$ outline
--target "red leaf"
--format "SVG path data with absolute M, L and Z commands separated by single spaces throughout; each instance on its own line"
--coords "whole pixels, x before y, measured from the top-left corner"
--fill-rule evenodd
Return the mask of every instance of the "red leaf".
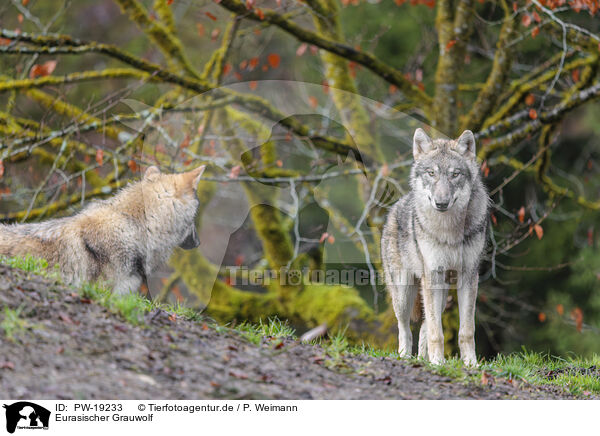
M 246 7 L 249 11 L 250 10 L 254 7 L 255 3 L 255 0 L 246 0 Z
M 538 315 L 538 318 L 539 322 L 543 322 L 542 323 L 546 321 L 546 314 L 544 312 L 540 312 Z
M 172 4 L 174 0 L 167 0 L 167 5 L 171 5 Z
M 446 44 L 445 50 L 448 51 L 457 43 L 457 40 L 455 39 L 451 40 Z
M 335 242 L 335 237 L 332 235 L 331 235 L 327 238 L 327 242 L 330 244 L 334 244 Z
M 33 65 L 28 76 L 32 79 L 39 77 L 44 77 L 50 75 L 55 69 L 57 64 L 57 60 L 50 60 L 40 65 L 38 64 Z
M 532 108 L 529 111 L 529 117 L 533 120 L 537 119 L 538 115 L 536 110 Z
M 528 14 L 524 14 L 522 18 L 522 25 L 526 27 L 528 27 L 531 23 L 532 20 L 530 15 Z
M 302 43 L 298 48 L 296 51 L 296 56 L 302 56 L 306 51 L 308 47 L 309 46 L 305 43 Z M 600 49 L 600 43 L 599 45 L 599 51 Z
M 205 12 L 205 15 L 209 18 L 214 21 L 217 21 L 217 17 L 211 13 L 209 12 Z
M 561 304 L 557 304 L 556 309 L 557 312 L 561 317 L 564 313 L 564 306 Z
M 200 37 L 204 37 L 205 33 L 205 28 L 203 24 L 201 23 L 196 23 L 197 30 L 198 34 Z
M 103 157 L 104 153 L 102 149 L 97 149 L 95 158 L 96 162 L 99 166 L 102 166 L 103 164 Z
M 5 46 L 10 44 L 12 40 L 4 38 L 0 38 L 0 46 Z
M 277 168 L 278 167 L 280 168 L 284 166 L 283 165 L 282 159 L 281 161 L 280 159 L 276 161 Z
M 533 105 L 535 102 L 535 96 L 531 93 L 527 95 L 525 99 L 525 103 L 529 106 Z
M 4 166 L 3 161 L 4 160 L 0 159 L 0 178 L 2 178 L 4 174 L 5 169 Z
M 280 63 L 280 57 L 278 54 L 272 53 L 273 54 L 269 54 L 267 58 L 269 65 L 274 69 L 279 67 Z
M 578 69 L 574 69 L 576 70 L 573 70 L 571 74 L 572 74 L 572 78 L 574 82 L 578 82 L 580 78 L 580 70 Z
M 533 11 L 532 14 L 533 19 L 538 23 L 542 22 L 541 21 L 541 18 L 537 12 L 538 11 Z
M 317 98 L 313 96 L 309 96 L 309 103 L 312 108 L 317 108 L 318 104 L 318 102 Z
M 519 222 L 523 223 L 524 222 L 525 214 L 525 208 L 522 206 L 519 210 L 517 216 L 518 214 L 518 218 Z
M 249 83 L 249 87 L 251 90 L 255 90 L 257 87 L 257 81 L 250 81 Z
M 250 59 L 249 63 L 250 69 L 253 69 L 258 65 L 259 61 L 258 57 L 254 57 Z
M 518 9 L 518 6 L 516 2 L 513 2 L 512 7 L 513 5 L 513 11 L 516 13 Z
M 236 179 L 238 178 L 240 173 L 241 167 L 240 165 L 235 165 L 237 166 L 232 167 L 229 173 L 228 177 L 231 179 Z
M 223 75 L 226 76 L 231 70 L 232 69 L 232 65 L 230 63 L 226 63 L 223 68 Z
M 497 225 L 497 219 L 495 215 L 496 214 L 491 213 L 491 218 L 493 225 Z
M 533 28 L 531 33 L 532 37 L 533 38 L 534 38 L 539 34 L 540 30 L 539 26 L 537 26 Z
M 138 166 L 134 159 L 130 159 L 127 164 L 132 173 L 136 173 L 138 170 Z
M 259 8 L 256 8 L 256 13 L 261 21 L 264 20 L 264 15 L 263 11 Z
M 578 307 L 577 307 L 571 311 L 571 317 L 575 322 L 577 331 L 580 332 L 582 331 L 583 318 L 583 314 L 582 310 Z
M 230 371 L 229 374 L 231 376 L 240 379 L 247 379 L 248 377 L 247 375 L 241 372 L 235 371 Z
M 326 239 L 328 238 L 329 234 L 326 232 L 322 234 L 319 240 L 319 243 L 323 243 L 325 240 Z
M 396 86 L 392 84 L 389 87 L 389 94 L 392 95 L 396 93 L 397 91 L 397 86 Z
M 540 240 L 541 240 L 544 234 L 542 226 L 538 224 L 535 224 L 534 226 L 534 230 L 539 241 Z

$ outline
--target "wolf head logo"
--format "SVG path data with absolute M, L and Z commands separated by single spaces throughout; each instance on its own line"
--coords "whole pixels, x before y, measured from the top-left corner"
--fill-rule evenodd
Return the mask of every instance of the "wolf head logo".
M 179 241 L 179 247 L 186 249 L 192 249 L 198 247 L 200 243 L 195 226 L 195 219 L 199 205 L 199 201 L 196 194 L 197 187 L 206 166 L 203 165 L 193 170 L 178 174 L 163 174 L 157 167 L 152 166 L 147 169 L 142 180 L 143 188 L 143 201 L 147 220 L 151 227 L 160 226 L 163 220 L 154 220 L 155 217 L 171 216 L 174 230 Z
M 415 132 L 413 140 L 413 153 L 415 161 L 412 171 L 411 186 L 417 194 L 416 198 L 424 199 L 436 212 L 443 213 L 453 208 L 463 209 L 467 205 L 470 198 L 472 185 L 479 171 L 476 161 L 475 146 L 475 139 L 472 132 L 467 130 L 456 140 L 432 139 L 419 127 Z

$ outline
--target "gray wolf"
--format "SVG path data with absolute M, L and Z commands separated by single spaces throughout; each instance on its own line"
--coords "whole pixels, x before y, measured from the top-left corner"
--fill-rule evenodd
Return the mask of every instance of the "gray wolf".
M 192 249 L 199 245 L 195 224 L 195 218 L 199 204 L 196 193 L 197 186 L 205 166 L 179 174 L 163 174 L 157 167 L 151 166 L 145 172 L 141 181 L 130 184 L 110 199 L 94 202 L 73 216 L 26 224 L 0 225 L 0 255 L 11 256 L 32 256 L 46 259 L 50 265 L 58 264 L 63 278 L 69 284 L 79 284 L 85 281 L 103 280 L 117 293 L 136 291 L 145 282 L 148 274 L 168 259 L 174 248 Z
M 456 140 L 432 139 L 420 128 L 415 131 L 413 142 L 414 161 L 410 175 L 410 192 L 391 207 L 382 235 L 381 252 L 386 286 L 391 295 L 399 331 L 399 354 L 410 355 L 412 351 L 412 334 L 410 328 L 411 311 L 422 302 L 425 316 L 419 333 L 418 355 L 437 364 L 444 362 L 444 342 L 442 326 L 442 313 L 445 307 L 449 288 L 456 285 L 459 311 L 459 346 L 462 359 L 467 365 L 477 365 L 474 335 L 475 306 L 478 288 L 478 269 L 484 251 L 488 225 L 490 199 L 482 182 L 475 151 L 475 139 L 471 131 L 466 131 Z M 420 314 L 415 309 L 412 320 L 417 320 Z

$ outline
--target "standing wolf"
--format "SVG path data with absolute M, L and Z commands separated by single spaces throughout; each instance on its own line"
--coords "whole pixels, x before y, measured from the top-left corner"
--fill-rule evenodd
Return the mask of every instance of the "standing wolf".
M 195 218 L 199 204 L 195 191 L 205 166 L 180 174 L 164 174 L 156 167 L 152 166 L 147 169 L 141 181 L 129 185 L 111 199 L 94 202 L 74 216 L 50 220 L 40 223 L 9 225 L 0 225 L 0 255 L 21 256 L 29 254 L 46 259 L 50 265 L 58 264 L 65 281 L 72 284 L 103 279 L 113 288 L 113 292 L 124 293 L 137 290 L 141 284 L 146 282 L 147 275 L 167 259 L 176 246 L 188 249 L 197 247 L 199 243 L 195 227 Z
M 456 140 L 433 140 L 420 128 L 415 131 L 413 142 L 414 163 L 411 170 L 410 181 L 411 191 L 392 206 L 383 231 L 381 251 L 387 288 L 391 295 L 399 330 L 399 354 L 410 355 L 412 351 L 412 336 L 409 324 L 413 306 L 419 294 L 419 284 L 425 316 L 420 330 L 418 354 L 434 363 L 441 363 L 444 359 L 444 341 L 442 327 L 442 315 L 450 286 L 457 286 L 460 322 L 459 329 L 459 346 L 462 358 L 466 364 L 473 365 L 477 362 L 474 337 L 475 327 L 474 320 L 478 283 L 478 270 L 485 244 L 488 216 L 489 198 L 482 182 L 475 152 L 475 140 L 472 132 L 467 130 Z M 413 320 L 420 315 L 416 309 Z

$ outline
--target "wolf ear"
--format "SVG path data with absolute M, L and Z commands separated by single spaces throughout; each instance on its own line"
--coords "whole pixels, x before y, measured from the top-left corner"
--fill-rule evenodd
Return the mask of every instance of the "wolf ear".
M 413 155 L 415 159 L 419 158 L 421 154 L 427 153 L 433 149 L 433 142 L 430 137 L 426 134 L 424 130 L 420 128 L 417 128 L 414 134 L 413 141 Z
M 204 171 L 206 167 L 206 165 L 202 165 L 186 173 L 185 174 L 186 179 L 191 186 L 195 189 L 197 186 Z
M 457 152 L 465 156 L 474 158 L 476 154 L 475 153 L 476 146 L 474 137 L 473 133 L 469 130 L 465 130 L 457 140 L 456 143 L 456 148 Z
M 161 173 L 159 168 L 155 166 L 151 166 L 146 169 L 143 179 L 147 180 L 151 180 L 156 179 L 157 176 Z

